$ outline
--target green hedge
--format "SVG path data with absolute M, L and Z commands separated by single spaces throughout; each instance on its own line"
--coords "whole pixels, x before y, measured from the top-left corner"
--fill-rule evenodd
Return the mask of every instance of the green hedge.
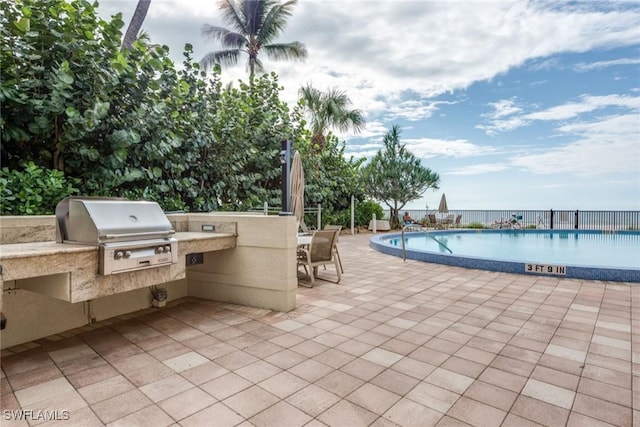
M 0 215 L 46 215 L 54 213 L 57 203 L 64 198 L 78 193 L 76 181 L 65 177 L 63 173 L 57 170 L 47 169 L 37 166 L 32 162 L 28 162 L 23 165 L 23 170 L 10 170 L 6 167 L 0 170 Z
M 355 202 L 354 221 L 355 226 L 363 226 L 368 225 L 374 212 L 376 214 L 376 218 L 383 218 L 383 208 L 375 202 L 371 201 L 366 201 L 364 202 Z M 351 209 L 346 209 L 335 213 L 323 214 L 322 219 L 323 224 L 341 225 L 344 228 L 351 228 Z

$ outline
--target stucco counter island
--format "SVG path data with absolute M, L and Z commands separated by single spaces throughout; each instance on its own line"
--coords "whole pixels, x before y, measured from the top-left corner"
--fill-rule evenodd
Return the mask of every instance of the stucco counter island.
M 119 315 L 151 307 L 152 300 L 151 286 L 161 287 L 167 291 L 167 301 L 190 296 L 286 312 L 295 308 L 297 281 L 295 269 L 296 226 L 294 217 L 273 217 L 257 215 L 204 213 L 200 214 L 168 214 L 178 242 L 178 260 L 176 264 L 108 275 L 98 274 L 98 250 L 97 246 L 60 243 L 55 243 L 55 216 L 0 217 L 0 255 L 2 295 L 0 308 L 7 319 L 7 326 L 1 333 L 1 344 L 4 348 Z

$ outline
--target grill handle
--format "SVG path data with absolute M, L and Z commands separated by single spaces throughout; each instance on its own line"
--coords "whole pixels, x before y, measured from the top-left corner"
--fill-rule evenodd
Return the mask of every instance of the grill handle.
M 163 231 L 154 233 L 152 232 L 127 233 L 117 234 L 108 234 L 104 235 L 105 240 L 106 239 L 130 238 L 147 237 L 161 233 L 162 234 L 172 235 L 175 234 L 175 230 L 169 230 L 167 231 Z

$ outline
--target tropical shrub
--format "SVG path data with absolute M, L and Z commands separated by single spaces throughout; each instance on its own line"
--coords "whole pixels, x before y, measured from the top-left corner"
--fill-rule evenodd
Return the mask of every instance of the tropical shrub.
M 53 214 L 59 201 L 78 192 L 73 179 L 67 179 L 62 172 L 50 169 L 45 169 L 36 165 L 31 161 L 24 165 L 23 170 L 10 170 L 5 167 L 0 170 L 0 215 L 46 215 Z
M 134 42 L 130 49 L 120 52 L 122 20 L 119 13 L 108 22 L 98 17 L 95 4 L 82 0 L 71 2 L 63 0 L 18 0 L 0 3 L 0 34 L 4 43 L 0 55 L 0 99 L 3 109 L 0 125 L 2 133 L 3 165 L 15 170 L 27 160 L 43 168 L 59 170 L 69 178 L 77 178 L 79 194 L 87 195 L 120 196 L 156 200 L 167 210 L 186 210 L 241 209 L 258 201 L 273 204 L 280 199 L 280 169 L 278 154 L 281 139 L 289 139 L 298 145 L 305 135 L 300 114 L 279 99 L 280 86 L 274 74 L 253 78 L 250 85 L 239 82 L 239 88 L 221 87 L 218 68 L 209 77 L 193 62 L 191 45 L 186 45 L 184 65 L 177 71 L 166 46 L 152 45 L 143 38 Z
M 363 202 L 356 202 L 354 208 L 354 226 L 364 226 L 368 225 L 374 212 L 376 214 L 376 218 L 383 218 L 383 210 L 381 206 L 375 202 L 371 201 L 365 201 Z M 351 210 L 350 209 L 344 209 L 334 213 L 324 214 L 322 216 L 322 223 L 325 224 L 340 225 L 344 228 L 351 228 Z
M 356 159 L 352 156 L 346 159 L 344 141 L 340 142 L 336 136 L 331 134 L 326 138 L 324 150 L 318 152 L 311 147 L 310 134 L 306 133 L 305 138 L 293 146 L 300 152 L 305 176 L 305 205 L 310 206 L 322 205 L 323 215 L 328 214 L 350 208 L 352 194 L 356 201 L 364 200 L 364 191 L 358 176 L 361 165 L 365 159 Z
M 473 222 L 467 225 L 463 227 L 465 228 L 476 229 L 482 229 L 486 228 L 485 225 L 479 222 Z
M 368 225 L 374 213 L 375 213 L 377 219 L 382 219 L 384 216 L 384 212 L 382 206 L 377 203 L 373 201 L 364 201 L 366 202 L 356 203 L 355 208 L 355 221 L 357 225 Z
M 383 148 L 378 151 L 368 164 L 361 169 L 361 178 L 369 196 L 386 204 L 390 211 L 390 224 L 392 228 L 400 228 L 399 220 L 400 212 L 408 202 L 420 198 L 423 193 L 429 189 L 438 189 L 440 179 L 438 174 L 423 166 L 418 158 L 406 148 L 406 145 L 400 142 L 400 126 L 394 125 L 383 138 Z

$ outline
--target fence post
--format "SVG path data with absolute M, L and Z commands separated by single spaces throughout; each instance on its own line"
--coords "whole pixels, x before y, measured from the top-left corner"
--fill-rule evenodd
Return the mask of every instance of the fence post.
M 317 208 L 317 225 L 316 229 L 319 230 L 321 229 L 321 205 L 322 204 L 318 203 Z
M 372 230 L 373 234 L 376 234 L 377 228 L 377 223 L 376 214 L 374 213 L 372 213 Z
M 265 201 L 264 204 L 264 208 L 263 206 L 264 211 L 264 215 L 267 216 L 268 216 L 268 202 Z
M 554 212 L 552 208 L 550 211 L 550 229 L 554 229 Z
M 575 224 L 574 226 L 576 230 L 579 228 L 579 215 L 578 210 L 576 210 L 575 215 Z

